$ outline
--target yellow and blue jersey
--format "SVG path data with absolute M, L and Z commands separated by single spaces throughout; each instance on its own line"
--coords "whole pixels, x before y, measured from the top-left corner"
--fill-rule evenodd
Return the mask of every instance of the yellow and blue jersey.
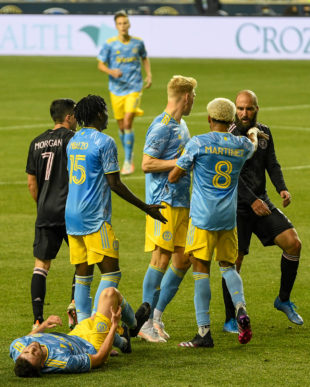
M 165 112 L 155 118 L 147 131 L 144 149 L 144 153 L 154 158 L 168 160 L 179 158 L 183 151 L 186 144 L 190 139 L 189 131 L 184 120 L 179 123 L 168 114 Z M 146 202 L 149 204 L 159 204 L 163 202 L 167 203 L 173 207 L 184 207 L 189 208 L 190 202 L 190 172 L 177 184 L 173 184 L 168 181 L 168 176 L 169 172 L 161 172 L 159 173 L 147 173 L 145 178 L 146 196 Z
M 91 363 L 89 354 L 96 354 L 97 352 L 93 345 L 78 336 L 71 336 L 59 333 L 38 333 L 31 335 L 25 336 L 14 340 L 10 346 L 10 356 L 15 361 L 24 349 L 26 347 L 33 342 L 38 342 L 46 347 L 47 351 L 47 357 L 43 367 L 41 370 L 42 373 L 80 373 L 89 371 L 91 368 Z
M 147 53 L 143 42 L 141 39 L 134 37 L 130 37 L 130 41 L 126 43 L 121 42 L 117 36 L 107 40 L 103 46 L 97 58 L 106 64 L 110 69 L 120 69 L 123 75 L 119 78 L 114 78 L 109 75 L 109 91 L 118 96 L 123 96 L 135 92 L 139 92 L 142 90 L 143 82 L 141 71 L 141 58 L 143 59 L 147 57 Z
M 211 132 L 206 134 L 195 136 L 189 141 L 185 148 L 185 152 L 177 162 L 177 166 L 183 169 L 189 169 L 193 164 L 193 187 L 190 210 L 190 215 L 193 225 L 199 228 L 212 231 L 233 229 L 236 225 L 237 195 L 238 178 L 242 167 L 246 160 L 251 157 L 254 151 L 254 146 L 248 138 L 243 136 L 237 137 L 229 133 L 215 132 Z
M 105 174 L 113 173 L 119 171 L 119 167 L 117 153 L 117 148 L 113 138 L 92 128 L 82 128 L 70 141 L 67 147 L 69 182 L 69 190 L 66 204 L 65 217 L 67 233 L 71 235 L 86 235 L 98 231 L 104 222 L 111 224 L 111 190 Z

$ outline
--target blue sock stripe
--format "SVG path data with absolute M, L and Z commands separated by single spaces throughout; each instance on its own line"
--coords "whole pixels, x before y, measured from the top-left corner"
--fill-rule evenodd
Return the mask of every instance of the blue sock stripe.
M 172 270 L 174 274 L 180 278 L 184 278 L 184 277 L 186 273 L 186 271 L 179 269 L 175 268 L 175 267 L 172 263 L 170 266 L 171 271 Z
M 150 268 L 162 273 L 165 273 L 165 270 L 163 269 L 161 269 L 152 265 L 149 265 Z
M 235 265 L 231 266 L 225 267 L 221 267 L 220 265 L 220 270 L 222 275 L 230 270 L 235 270 Z
M 198 280 L 208 278 L 210 277 L 210 275 L 205 273 L 193 272 L 193 277 L 195 281 Z

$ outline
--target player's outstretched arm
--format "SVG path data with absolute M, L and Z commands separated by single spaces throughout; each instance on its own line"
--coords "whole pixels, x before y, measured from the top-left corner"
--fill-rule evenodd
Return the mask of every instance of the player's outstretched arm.
M 149 205 L 145 203 L 141 200 L 133 193 L 129 189 L 120 179 L 120 175 L 119 172 L 114 172 L 116 173 L 106 174 L 106 175 L 110 189 L 122 198 L 135 206 L 145 212 L 149 215 L 155 219 L 165 223 L 168 221 L 164 218 L 160 212 L 160 209 L 165 207 L 158 205 Z
M 176 164 L 177 160 L 178 159 L 166 160 L 154 158 L 146 154 L 143 155 L 142 165 L 142 169 L 144 173 L 154 173 L 167 172 L 174 168 Z
M 186 174 L 186 171 L 182 169 L 177 166 L 175 166 L 170 172 L 168 176 L 168 179 L 170 183 L 177 183 L 180 179 L 180 178 Z
M 95 355 L 89 355 L 91 360 L 91 368 L 96 368 L 101 366 L 108 358 L 110 352 L 112 348 L 113 343 L 118 324 L 121 318 L 121 307 L 119 306 L 117 311 L 115 312 L 114 313 L 112 306 L 111 309 L 111 327 L 108 334 L 105 339 L 103 343 L 98 351 Z
M 62 321 L 60 317 L 55 315 L 51 315 L 37 327 L 37 328 L 30 332 L 30 334 L 41 333 L 45 331 L 46 329 L 50 329 L 55 327 L 59 325 L 60 326 L 62 325 Z

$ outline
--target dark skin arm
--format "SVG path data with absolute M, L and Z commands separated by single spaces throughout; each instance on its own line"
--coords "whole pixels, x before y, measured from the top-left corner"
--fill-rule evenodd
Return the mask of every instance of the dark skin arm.
M 160 212 L 160 209 L 165 207 L 160 205 L 149 205 L 145 203 L 132 193 L 126 185 L 122 183 L 119 172 L 114 173 L 108 174 L 105 175 L 107 179 L 109 185 L 112 191 L 114 192 L 123 199 L 132 204 L 143 211 L 149 215 L 153 218 L 162 222 L 165 223 L 168 221 L 164 218 Z

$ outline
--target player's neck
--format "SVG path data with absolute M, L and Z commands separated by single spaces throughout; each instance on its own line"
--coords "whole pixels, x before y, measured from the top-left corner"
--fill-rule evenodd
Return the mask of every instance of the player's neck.
M 183 111 L 181 107 L 179 106 L 168 102 L 168 103 L 165 109 L 165 112 L 171 116 L 174 120 L 180 123 L 182 116 Z
M 65 125 L 67 124 L 62 123 L 58 123 L 57 125 L 56 123 L 53 129 L 54 130 L 56 130 L 60 128 L 64 128 L 63 127 L 68 129 L 70 128 Z
M 124 34 L 126 35 L 118 35 L 118 39 L 123 43 L 128 43 L 130 40 L 130 35 L 128 34 Z

